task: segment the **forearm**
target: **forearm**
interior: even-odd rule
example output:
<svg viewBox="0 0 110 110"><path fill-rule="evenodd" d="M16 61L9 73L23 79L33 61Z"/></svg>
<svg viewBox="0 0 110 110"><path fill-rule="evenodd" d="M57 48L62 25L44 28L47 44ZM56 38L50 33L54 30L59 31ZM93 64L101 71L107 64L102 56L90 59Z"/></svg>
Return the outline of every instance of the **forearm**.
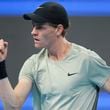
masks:
<svg viewBox="0 0 110 110"><path fill-rule="evenodd" d="M16 95L12 87L11 86L10 82L9 82L8 78L3 78L5 79L0 80L0 96L2 99L4 104L5 110L20 110L20 106L19 102L18 98L19 99Z"/></svg>
<svg viewBox="0 0 110 110"><path fill-rule="evenodd" d="M0 63L0 97L1 97L3 101L5 106L6 106L6 110L9 110L9 106L11 110L13 109L11 108L19 108L18 98L17 97L15 93L14 92L13 88L11 86L10 82L9 82L6 70L5 60L1 62ZM8 105L8 109L7 107Z"/></svg>
<svg viewBox="0 0 110 110"><path fill-rule="evenodd" d="M8 46L8 42L7 42L2 39L0 39L0 96L2 99L4 103L5 109L6 110L20 110L21 107L26 99L26 98L28 95L31 89L32 85L32 81L31 80L27 80L25 77L23 80L20 80L14 90L13 89L11 86L10 82L9 82L5 65L5 60L7 56Z"/></svg>
<svg viewBox="0 0 110 110"><path fill-rule="evenodd" d="M20 108L16 108L11 106L5 102L3 103L4 105L4 110L22 110Z"/></svg>
<svg viewBox="0 0 110 110"><path fill-rule="evenodd" d="M110 93L110 76L106 81L103 88L109 93Z"/></svg>

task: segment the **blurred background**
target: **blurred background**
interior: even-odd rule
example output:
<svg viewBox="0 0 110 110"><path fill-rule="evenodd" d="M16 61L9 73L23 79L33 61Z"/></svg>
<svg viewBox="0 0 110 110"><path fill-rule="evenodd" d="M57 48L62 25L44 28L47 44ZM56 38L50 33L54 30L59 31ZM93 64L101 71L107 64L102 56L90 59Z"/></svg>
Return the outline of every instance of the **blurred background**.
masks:
<svg viewBox="0 0 110 110"><path fill-rule="evenodd" d="M110 64L110 0L0 0L0 38L3 38L9 42L9 49L7 61L7 68L9 79L14 88L18 81L18 76L20 69L22 66L25 60L34 53L38 52L39 50L34 48L33 40L31 34L32 27L31 22L23 20L22 15L25 13L29 13L35 10L37 6L41 4L46 1L54 1L59 3L63 5L66 9L69 15L69 17L71 24L69 31L68 29L67 39L71 41L91 49L92 50L96 52L106 61L109 66ZM110 110L110 95L104 91L102 89L99 95L98 106L97 110ZM32 110L32 99L31 92L30 94L22 109L23 110ZM0 102L0 110L3 110L3 105L1 101Z"/></svg>

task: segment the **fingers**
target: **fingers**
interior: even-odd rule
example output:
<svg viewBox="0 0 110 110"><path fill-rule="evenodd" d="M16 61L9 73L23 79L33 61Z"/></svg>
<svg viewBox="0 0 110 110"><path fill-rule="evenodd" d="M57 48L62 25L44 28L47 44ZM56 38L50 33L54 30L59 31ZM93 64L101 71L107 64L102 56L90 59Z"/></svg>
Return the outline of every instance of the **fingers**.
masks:
<svg viewBox="0 0 110 110"><path fill-rule="evenodd" d="M4 52L3 53L4 47L4 40L2 39L0 39L0 53L3 54Z"/></svg>
<svg viewBox="0 0 110 110"><path fill-rule="evenodd" d="M8 46L8 42L7 42L2 39L0 39L0 48L6 48Z"/></svg>
<svg viewBox="0 0 110 110"><path fill-rule="evenodd" d="M7 48L8 46L8 42L5 41L4 43L4 47Z"/></svg>
<svg viewBox="0 0 110 110"><path fill-rule="evenodd" d="M3 54L4 54L5 49L8 47L8 42L7 42L2 39L0 39L0 53Z"/></svg>
<svg viewBox="0 0 110 110"><path fill-rule="evenodd" d="M6 59L7 55L8 47L8 42L7 42L2 39L0 39L0 62Z"/></svg>

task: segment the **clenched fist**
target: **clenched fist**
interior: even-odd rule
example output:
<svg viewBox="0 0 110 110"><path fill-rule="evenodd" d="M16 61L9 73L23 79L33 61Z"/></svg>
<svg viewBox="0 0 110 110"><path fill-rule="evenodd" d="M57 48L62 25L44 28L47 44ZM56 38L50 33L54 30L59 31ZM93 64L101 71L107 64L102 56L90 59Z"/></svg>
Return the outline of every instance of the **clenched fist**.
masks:
<svg viewBox="0 0 110 110"><path fill-rule="evenodd" d="M8 42L7 42L2 39L0 39L0 62L1 62L6 59L7 55L8 46Z"/></svg>

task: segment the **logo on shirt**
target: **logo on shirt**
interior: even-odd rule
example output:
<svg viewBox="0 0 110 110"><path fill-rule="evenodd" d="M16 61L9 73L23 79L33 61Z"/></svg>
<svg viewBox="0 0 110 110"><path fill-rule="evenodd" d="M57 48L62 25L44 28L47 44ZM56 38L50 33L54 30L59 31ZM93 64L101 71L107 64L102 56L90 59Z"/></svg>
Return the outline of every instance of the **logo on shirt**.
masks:
<svg viewBox="0 0 110 110"><path fill-rule="evenodd" d="M68 76L71 76L76 74L78 73L68 73Z"/></svg>

